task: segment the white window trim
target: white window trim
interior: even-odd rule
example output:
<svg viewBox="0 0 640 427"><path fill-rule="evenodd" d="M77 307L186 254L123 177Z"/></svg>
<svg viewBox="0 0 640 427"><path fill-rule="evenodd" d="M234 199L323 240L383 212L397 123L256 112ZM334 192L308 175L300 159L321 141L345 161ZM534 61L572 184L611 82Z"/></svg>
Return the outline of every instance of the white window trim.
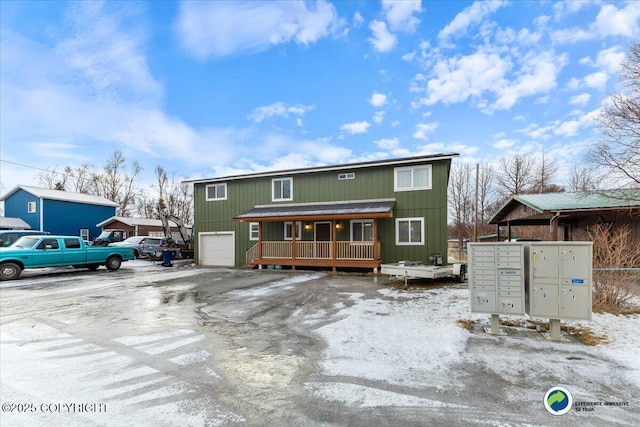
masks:
<svg viewBox="0 0 640 427"><path fill-rule="evenodd" d="M36 213L37 211L37 205L35 201L32 201L27 203L27 213Z"/></svg>
<svg viewBox="0 0 640 427"><path fill-rule="evenodd" d="M281 177L277 178L273 178L271 187L272 191L272 201L276 202L277 201L292 201L293 199L293 177ZM290 183L290 197L288 198L276 198L275 195L275 182L278 181L284 181L289 179Z"/></svg>
<svg viewBox="0 0 640 427"><path fill-rule="evenodd" d="M355 179L355 172L348 172L346 173L342 173L338 174L338 180L350 180Z"/></svg>
<svg viewBox="0 0 640 427"><path fill-rule="evenodd" d="M406 167L394 168L394 192L409 191L428 190L432 189L432 164L424 165ZM421 169L427 169L427 185L423 186L417 187L413 185L413 173L412 176L412 186L399 188L398 185L398 172L412 170Z"/></svg>
<svg viewBox="0 0 640 427"><path fill-rule="evenodd" d="M425 229L424 225L425 221L423 217L414 217L410 218L396 218L395 235L396 245L401 246L416 246L425 245ZM400 236L399 227L400 222L407 222L407 221L411 222L415 221L419 221L421 224L421 242L400 242L399 240ZM408 234L411 235L411 233Z"/></svg>
<svg viewBox="0 0 640 427"><path fill-rule="evenodd" d="M296 240L300 240L301 239L302 231L302 222L300 221L296 221ZM292 240L292 236L287 236L287 225L291 225L292 227L293 222L291 221L288 221L284 222L284 231L283 229L284 240L290 241Z"/></svg>
<svg viewBox="0 0 640 427"><path fill-rule="evenodd" d="M88 241L89 239L89 229L85 228L81 228L80 231L80 236L83 240Z"/></svg>
<svg viewBox="0 0 640 427"><path fill-rule="evenodd" d="M349 230L350 232L350 241L354 241L353 230L353 225L357 223L361 224L366 223L371 223L373 228L373 219L359 219L355 220L350 220ZM372 238L374 237L372 234Z"/></svg>
<svg viewBox="0 0 640 427"><path fill-rule="evenodd" d="M249 225L249 240L254 241L258 241L259 239L259 223L257 222L250 222ZM254 233L254 230L257 236L253 237ZM253 228L256 227L255 231Z"/></svg>
<svg viewBox="0 0 640 427"><path fill-rule="evenodd" d="M227 184L225 183L218 183L214 184L210 184L206 185L205 190L205 195L206 201L218 201L227 200ZM225 195L224 197L219 197L209 198L209 188L212 187L220 187L218 186L223 186ZM213 193L217 193L217 190L216 192Z"/></svg>

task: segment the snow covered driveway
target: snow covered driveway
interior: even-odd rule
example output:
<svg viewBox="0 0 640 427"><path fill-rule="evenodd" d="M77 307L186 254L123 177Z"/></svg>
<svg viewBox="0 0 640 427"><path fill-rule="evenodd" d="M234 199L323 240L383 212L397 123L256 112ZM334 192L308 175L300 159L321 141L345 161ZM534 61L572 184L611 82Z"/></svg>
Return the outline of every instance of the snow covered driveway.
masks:
<svg viewBox="0 0 640 427"><path fill-rule="evenodd" d="M119 272L54 271L0 284L0 402L0 425L25 426L59 425L74 426L178 426L275 425L279 426L462 425L563 425L590 426L640 425L640 337L640 317L594 316L594 321L579 323L607 336L610 342L591 348L576 341L548 342L534 331L509 327L508 336L490 336L481 331L489 316L470 315L467 290L453 285L406 290L393 289L384 279L326 275L319 273L183 268L166 269L143 261L125 263ZM552 416L542 405L546 391L558 385L572 392L575 409L563 416ZM459 325L462 319L479 320L471 332Z"/></svg>

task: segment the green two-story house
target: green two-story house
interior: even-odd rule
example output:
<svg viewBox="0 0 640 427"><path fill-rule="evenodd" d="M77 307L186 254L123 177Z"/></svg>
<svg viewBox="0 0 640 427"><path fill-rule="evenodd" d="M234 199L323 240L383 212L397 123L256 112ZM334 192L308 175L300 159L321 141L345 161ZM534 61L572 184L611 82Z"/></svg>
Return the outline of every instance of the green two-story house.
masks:
<svg viewBox="0 0 640 427"><path fill-rule="evenodd" d="M378 269L381 263L391 263L406 260L429 262L429 258L440 256L446 263L447 245L447 192L451 161L459 154L450 153L327 166L265 172L190 181L194 186L194 235L196 239L196 263L205 266L257 267L274 265L295 268L309 267Z"/></svg>

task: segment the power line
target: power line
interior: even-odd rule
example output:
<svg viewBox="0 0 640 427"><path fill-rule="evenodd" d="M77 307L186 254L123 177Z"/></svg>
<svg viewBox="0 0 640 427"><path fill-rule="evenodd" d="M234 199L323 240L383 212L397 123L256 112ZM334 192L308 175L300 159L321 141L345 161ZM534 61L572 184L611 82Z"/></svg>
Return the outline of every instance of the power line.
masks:
<svg viewBox="0 0 640 427"><path fill-rule="evenodd" d="M62 172L58 172L54 170L44 169L32 166L19 163L7 160L1 159L0 158L0 162L3 162L15 165L24 167L41 171L63 175L66 173Z"/></svg>

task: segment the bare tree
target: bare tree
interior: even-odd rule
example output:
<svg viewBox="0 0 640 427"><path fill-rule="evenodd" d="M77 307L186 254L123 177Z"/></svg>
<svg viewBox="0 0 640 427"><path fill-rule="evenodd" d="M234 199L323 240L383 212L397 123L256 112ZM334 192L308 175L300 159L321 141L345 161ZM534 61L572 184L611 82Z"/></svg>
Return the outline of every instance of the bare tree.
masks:
<svg viewBox="0 0 640 427"><path fill-rule="evenodd" d="M478 235L489 234L491 227L488 223L491 217L495 212L495 204L496 200L495 181L495 172L492 166L488 164L483 164L479 168L477 188L478 192L477 196L478 200L477 204L478 208L477 217L478 215Z"/></svg>
<svg viewBox="0 0 640 427"><path fill-rule="evenodd" d="M549 159L545 154L544 149L540 159L534 167L534 178L531 189L528 191L537 193L554 192L558 191L559 187L552 182L558 171L558 163L556 159Z"/></svg>
<svg viewBox="0 0 640 427"><path fill-rule="evenodd" d="M503 197L507 198L513 195L529 192L535 180L535 168L536 162L534 157L518 153L511 157L502 157L500 160L500 170L496 175L496 182Z"/></svg>
<svg viewBox="0 0 640 427"><path fill-rule="evenodd" d="M66 185L67 175L63 172L58 172L55 167L38 173L38 180L40 184L43 188L48 189L65 190Z"/></svg>
<svg viewBox="0 0 640 427"><path fill-rule="evenodd" d="M451 214L453 218L452 236L458 239L459 248L464 248L464 240L471 240L474 215L474 196L472 168L470 164L466 163L458 163L453 166L451 172L449 190L449 197L451 210Z"/></svg>
<svg viewBox="0 0 640 427"><path fill-rule="evenodd" d="M155 217L159 217L160 209L164 209L168 215L173 215L181 219L184 223L189 223L193 221L193 195L191 186L181 183L176 179L175 174L169 177L163 167L158 165L155 169L157 184L158 199L155 203L156 207Z"/></svg>
<svg viewBox="0 0 640 427"><path fill-rule="evenodd" d="M603 138L595 144L587 155L587 160L593 165L602 169L607 176L621 188L640 188L640 43L632 45L628 55L621 65L620 80L623 91L610 97L610 103L603 107L597 119ZM640 199L640 193L636 196Z"/></svg>
<svg viewBox="0 0 640 427"><path fill-rule="evenodd" d="M575 192L591 191L596 189L597 178L595 178L593 169L576 163L569 172L568 183L568 191Z"/></svg>
<svg viewBox="0 0 640 427"><path fill-rule="evenodd" d="M142 169L137 162L133 162L128 172L126 168L126 160L122 152L116 150L109 158L103 169L103 173L93 175L92 179L96 194L113 201L119 204L118 216L129 216L133 211L135 204L135 200L138 191L135 186L136 181L142 171Z"/></svg>

